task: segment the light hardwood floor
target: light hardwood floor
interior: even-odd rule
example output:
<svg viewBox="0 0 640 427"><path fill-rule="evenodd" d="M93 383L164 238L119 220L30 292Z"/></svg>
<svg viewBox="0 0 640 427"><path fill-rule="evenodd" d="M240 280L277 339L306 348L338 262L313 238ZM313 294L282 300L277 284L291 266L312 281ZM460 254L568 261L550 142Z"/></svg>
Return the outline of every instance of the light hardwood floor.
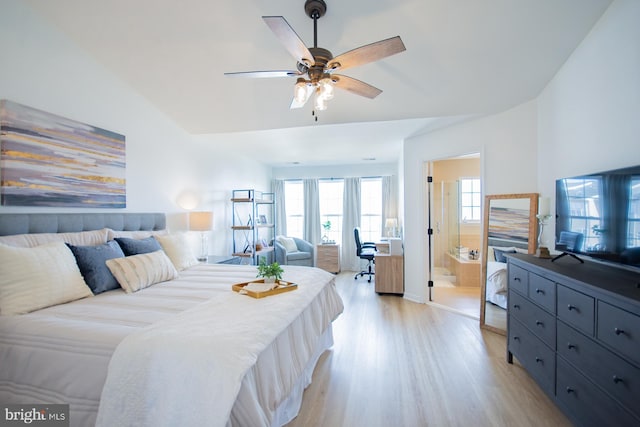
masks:
<svg viewBox="0 0 640 427"><path fill-rule="evenodd" d="M315 370L312 383L305 392L300 414L287 426L291 427L328 426L335 427L442 426L571 426L569 422L517 363L507 365L505 337L479 329L478 320L429 305L414 303L397 296L375 294L374 283L353 279L353 273L341 273L337 278L337 286L345 304L345 311L334 323L334 347L323 354Z"/></svg>

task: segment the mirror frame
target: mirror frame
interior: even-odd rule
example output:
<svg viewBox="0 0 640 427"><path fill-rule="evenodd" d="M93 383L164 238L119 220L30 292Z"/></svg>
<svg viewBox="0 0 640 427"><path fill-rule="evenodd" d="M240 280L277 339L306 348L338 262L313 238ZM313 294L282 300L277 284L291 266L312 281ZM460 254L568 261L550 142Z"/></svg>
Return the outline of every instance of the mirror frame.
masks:
<svg viewBox="0 0 640 427"><path fill-rule="evenodd" d="M528 235L527 250L530 255L535 253L537 244L536 240L538 224L536 217L538 207L539 193L516 193L512 194L486 195L484 207L482 244L483 244L481 263L481 290L480 327L506 336L506 330L491 325L487 325L485 317L486 307L486 291L487 269L488 239L490 205L492 200L517 199L529 199L529 230Z"/></svg>

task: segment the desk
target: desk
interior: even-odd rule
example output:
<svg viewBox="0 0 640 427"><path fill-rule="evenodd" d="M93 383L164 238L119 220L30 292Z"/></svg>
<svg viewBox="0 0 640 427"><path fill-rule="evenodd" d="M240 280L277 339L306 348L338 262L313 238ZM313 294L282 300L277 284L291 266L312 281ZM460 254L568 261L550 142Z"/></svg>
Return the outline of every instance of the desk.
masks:
<svg viewBox="0 0 640 427"><path fill-rule="evenodd" d="M384 254L388 254L390 250L390 246L388 241L383 241L385 242L376 242L375 245L378 252L379 253Z"/></svg>
<svg viewBox="0 0 640 427"><path fill-rule="evenodd" d="M375 256L375 291L378 293L383 293L404 294L404 276L403 255L392 255L378 252Z"/></svg>

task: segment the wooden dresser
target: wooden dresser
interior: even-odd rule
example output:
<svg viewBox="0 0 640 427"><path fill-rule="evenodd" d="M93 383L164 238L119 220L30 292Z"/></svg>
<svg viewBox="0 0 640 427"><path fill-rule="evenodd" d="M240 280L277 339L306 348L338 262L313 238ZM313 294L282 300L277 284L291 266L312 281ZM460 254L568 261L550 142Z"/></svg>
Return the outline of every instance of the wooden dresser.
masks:
<svg viewBox="0 0 640 427"><path fill-rule="evenodd" d="M567 256L554 262L527 255L513 255L508 258L508 330L507 361L513 364L513 355L543 389L576 425L593 426L613 425L620 426L640 426L640 318L640 273L587 261L583 264Z"/></svg>
<svg viewBox="0 0 640 427"><path fill-rule="evenodd" d="M321 244L316 246L316 251L317 255L316 266L329 272L336 273L336 274L340 272L340 245L334 244Z"/></svg>

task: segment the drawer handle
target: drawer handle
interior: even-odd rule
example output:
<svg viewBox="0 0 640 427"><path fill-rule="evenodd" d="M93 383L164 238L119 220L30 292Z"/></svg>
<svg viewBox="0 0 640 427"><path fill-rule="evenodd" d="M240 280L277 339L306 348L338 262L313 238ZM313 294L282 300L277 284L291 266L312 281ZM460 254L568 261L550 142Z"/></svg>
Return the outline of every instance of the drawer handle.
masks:
<svg viewBox="0 0 640 427"><path fill-rule="evenodd" d="M519 282L521 282L521 279L520 278L516 276L515 278L514 276L514 281Z"/></svg>
<svg viewBox="0 0 640 427"><path fill-rule="evenodd" d="M520 305L518 304L514 304L514 309L520 309Z"/></svg>
<svg viewBox="0 0 640 427"><path fill-rule="evenodd" d="M577 307L570 304L567 307L569 311L576 310L574 311L578 311L578 308Z"/></svg>
<svg viewBox="0 0 640 427"><path fill-rule="evenodd" d="M569 341L569 343L567 343L567 348L571 350L571 349L575 349L576 347L573 343L572 345Z"/></svg>
<svg viewBox="0 0 640 427"><path fill-rule="evenodd" d="M513 339L515 341L520 341L520 337L518 336L514 336Z"/></svg>
<svg viewBox="0 0 640 427"><path fill-rule="evenodd" d="M536 357L535 360L537 363L543 363L543 359L542 359L538 357Z"/></svg>
<svg viewBox="0 0 640 427"><path fill-rule="evenodd" d="M621 329L617 328L614 328L614 331L616 335L626 334L625 333L625 331Z"/></svg>
<svg viewBox="0 0 640 427"><path fill-rule="evenodd" d="M536 287L536 292L537 294L541 294L543 295L545 294L544 290L537 288Z"/></svg>
<svg viewBox="0 0 640 427"><path fill-rule="evenodd" d="M616 384L620 383L624 383L624 380L616 375L613 375L613 382Z"/></svg>
<svg viewBox="0 0 640 427"><path fill-rule="evenodd" d="M543 326L544 324L542 321L536 320L536 322L535 322L537 326Z"/></svg>
<svg viewBox="0 0 640 427"><path fill-rule="evenodd" d="M568 394L573 393L575 393L575 390L574 389L570 387L566 387L566 391Z"/></svg>

